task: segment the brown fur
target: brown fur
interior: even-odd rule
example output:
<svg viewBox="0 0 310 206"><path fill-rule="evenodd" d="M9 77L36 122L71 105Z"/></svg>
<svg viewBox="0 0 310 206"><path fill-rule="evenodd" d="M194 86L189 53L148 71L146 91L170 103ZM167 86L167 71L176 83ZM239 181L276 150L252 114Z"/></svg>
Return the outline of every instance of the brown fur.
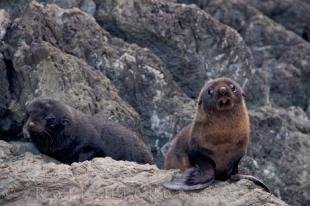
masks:
<svg viewBox="0 0 310 206"><path fill-rule="evenodd" d="M165 159L165 169L179 169L184 171L195 166L189 156L189 151L203 150L208 157L212 159L215 164L215 179L225 180L231 176L236 168L241 157L245 155L249 141L250 130L248 112L243 97L243 91L237 83L229 79L224 78L220 78L205 84L200 93L198 100L198 106L194 120L180 131L174 139ZM229 84L234 84L236 88L237 93L230 91L233 96L233 106L234 107L218 111L214 102L205 103L213 108L207 108L203 106L204 98L210 87L214 88L214 96L220 87L226 87L229 89Z"/></svg>

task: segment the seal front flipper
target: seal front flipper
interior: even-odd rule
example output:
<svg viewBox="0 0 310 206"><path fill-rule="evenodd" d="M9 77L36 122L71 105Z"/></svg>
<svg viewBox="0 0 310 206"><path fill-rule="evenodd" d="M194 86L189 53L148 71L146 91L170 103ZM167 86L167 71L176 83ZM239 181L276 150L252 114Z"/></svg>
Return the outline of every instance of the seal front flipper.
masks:
<svg viewBox="0 0 310 206"><path fill-rule="evenodd" d="M268 187L263 181L256 177L250 175L238 174L234 174L236 175L232 175L230 178L231 181L238 181L242 179L247 179L253 182L257 185L261 187L267 192L271 193L269 188Z"/></svg>
<svg viewBox="0 0 310 206"><path fill-rule="evenodd" d="M190 152L189 155L192 162L197 167L190 168L186 170L180 175L176 177L176 178L169 182L164 184L165 187L172 190L182 190L187 191L204 189L214 182L215 176L215 165L212 160L202 153L203 152L196 150Z"/></svg>
<svg viewBox="0 0 310 206"><path fill-rule="evenodd" d="M186 170L182 173L177 175L175 178L170 181L163 184L164 187L171 190L178 190L187 191L200 190L205 188L212 184L214 180L214 175L213 177L207 176L203 177L200 175L204 174L200 171L200 169L196 167L195 168L191 168ZM200 180L200 182L198 181L196 180ZM196 182L196 184L192 183Z"/></svg>

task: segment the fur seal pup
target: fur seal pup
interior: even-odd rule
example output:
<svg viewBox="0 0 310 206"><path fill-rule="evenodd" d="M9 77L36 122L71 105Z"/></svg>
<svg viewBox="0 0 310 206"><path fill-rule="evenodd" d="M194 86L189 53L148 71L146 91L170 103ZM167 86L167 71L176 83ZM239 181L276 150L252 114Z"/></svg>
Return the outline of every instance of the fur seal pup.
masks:
<svg viewBox="0 0 310 206"><path fill-rule="evenodd" d="M265 190L269 190L262 181L252 176L237 174L239 161L245 155L249 141L250 135L250 126L248 112L244 100L244 93L239 84L232 80L227 78L220 78L207 82L203 87L198 98L198 107L193 121L179 132L173 140L165 159L165 169L179 169L184 172L171 181L164 184L166 188L174 190L193 190L202 189L208 186L215 180L225 180L230 179L235 181L243 178L252 180L257 184L263 186Z"/></svg>
<svg viewBox="0 0 310 206"><path fill-rule="evenodd" d="M89 160L95 157L104 157L108 156L116 160L123 160L132 161L143 164L148 163L153 165L153 159L151 153L143 141L139 139L135 133L119 124L113 123L106 123L99 121L92 117L85 114L58 101L47 98L41 98L35 100L26 106L26 110L29 117L25 124L25 128L29 133L32 140L40 152L52 157L61 162L69 164L82 161Z"/></svg>

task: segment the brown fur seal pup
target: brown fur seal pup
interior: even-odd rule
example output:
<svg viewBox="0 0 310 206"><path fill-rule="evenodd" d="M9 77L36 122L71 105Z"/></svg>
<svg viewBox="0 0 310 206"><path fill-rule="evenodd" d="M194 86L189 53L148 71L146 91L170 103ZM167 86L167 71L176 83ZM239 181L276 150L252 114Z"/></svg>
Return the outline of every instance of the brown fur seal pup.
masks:
<svg viewBox="0 0 310 206"><path fill-rule="evenodd" d="M250 131L250 124L247 109L243 98L244 93L241 87L233 80L226 78L221 78L207 82L201 90L198 100L198 107L196 111L196 115L192 123L183 128L176 136L173 140L171 146L168 151L165 161L165 169L181 169L183 173L170 182L164 184L165 187L174 190L193 190L205 188L215 180L226 180L230 178L236 180L243 178L251 180L269 190L258 178L247 175L241 175L237 174L239 161L245 155L249 141Z"/></svg>
<svg viewBox="0 0 310 206"><path fill-rule="evenodd" d="M125 160L132 161L143 164L148 163L152 164L153 160L152 156L146 145L139 139L135 133L124 127L115 123L104 123L96 120L92 117L84 114L58 101L46 98L35 100L25 107L29 116L25 126L29 133L32 140L40 152L50 156L63 163L69 164L73 162L77 162L89 160L95 157L104 157L108 156L116 160Z"/></svg>

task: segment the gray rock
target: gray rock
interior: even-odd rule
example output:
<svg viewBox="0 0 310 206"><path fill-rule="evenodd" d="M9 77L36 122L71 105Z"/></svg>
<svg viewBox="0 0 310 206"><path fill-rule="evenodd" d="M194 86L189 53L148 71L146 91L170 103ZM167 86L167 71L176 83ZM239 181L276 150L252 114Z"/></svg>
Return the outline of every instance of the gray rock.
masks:
<svg viewBox="0 0 310 206"><path fill-rule="evenodd" d="M15 18L22 14L23 12L27 7L27 4L32 0L12 0L8 1L4 0L1 0L0 3L0 8L4 10L10 14L11 18Z"/></svg>
<svg viewBox="0 0 310 206"><path fill-rule="evenodd" d="M0 12L0 41L2 40L6 33L7 28L8 28L10 23L11 23L10 15L4 10L1 9Z"/></svg>
<svg viewBox="0 0 310 206"><path fill-rule="evenodd" d="M242 163L242 169L263 178L277 195L293 205L309 205L309 133L310 101L309 44L286 27L302 36L299 29L307 19L301 20L296 13L300 1L280 15L270 16L267 12L277 10L272 6L267 6L271 0L259 2L257 6L245 4L246 0L225 1L221 0L189 0L185 3L195 3L199 6L178 4L175 0L91 1L77 0L64 1L54 0L41 0L43 5L36 3L27 6L28 0L0 1L0 7L9 12L14 23L9 27L10 17L0 14L0 33L5 30L0 46L0 91L9 97L0 96L0 139L10 139L21 134L21 127L24 120L24 103L37 96L52 96L65 101L72 106L103 119L118 121L140 131L139 117L144 128L144 134L157 151L167 149L161 146L185 124L189 121L193 112L193 101L182 92L194 98L206 79L226 75L245 85L249 103L252 125L252 143L248 155ZM17 157L18 150L0 143L0 204L80 204L93 204L112 189L116 197L103 200L113 204L151 204L264 205L281 204L272 197L257 193L260 189L252 190L253 185L245 180L235 184L219 183L199 193L169 193L160 186L163 181L155 178L170 179L173 171L165 172L149 166L138 166L124 162L115 162L108 158L70 166L45 162L46 157L38 157L28 153ZM63 8L81 7L87 14L77 9L63 9L45 3L54 3ZM272 5L279 3L281 10L289 0L281 2L274 0ZM162 156L157 152L157 164L162 164ZM9 177L10 171L20 171L20 175L13 173ZM32 191L39 191L39 199L35 195ZM26 179L33 176L33 170L38 178ZM112 168L117 168L110 173L104 172ZM257 108L262 105L269 105L270 107ZM287 26L297 22L291 29ZM161 194L170 194L167 199ZM138 194L135 199L134 195L136 190ZM120 193L125 195L122 200Z"/></svg>
<svg viewBox="0 0 310 206"><path fill-rule="evenodd" d="M61 7L66 9L71 8L79 8L79 7L83 0L64 0L66 1L60 0L40 0L38 1L43 3L50 4L55 4Z"/></svg>
<svg viewBox="0 0 310 206"><path fill-rule="evenodd" d="M6 62L1 52L0 54L0 102L0 118L5 114L7 107L8 109L10 99L9 86L9 81L8 74L6 68L7 67ZM2 44L2 40L6 33L8 27L11 22L9 14L3 10L0 10L0 49Z"/></svg>
<svg viewBox="0 0 310 206"><path fill-rule="evenodd" d="M36 97L49 97L61 100L65 102L71 106L89 114L99 114L106 120L116 121L133 128L139 129L139 117L133 108L132 108L118 96L117 91L109 80L103 75L88 65L83 61L61 51L49 43L42 41L28 41L27 36L24 38L16 33L13 33L14 29L12 29L7 41L7 58L12 67L8 68L12 75L11 83L13 90L10 90L11 96L10 107L1 121L7 121L11 124L7 127L1 124L0 131L5 132L15 131L21 132L21 128L26 117L24 104ZM17 21L13 26L13 28L17 26Z"/></svg>
<svg viewBox="0 0 310 206"><path fill-rule="evenodd" d="M136 109L141 116L146 136L158 152L159 158L161 154L159 151L161 146L169 140L173 135L177 131L189 121L193 112L194 102L185 95L174 82L170 74L166 69L161 60L150 51L133 44L129 44L119 39L111 37L111 35L100 27L92 17L77 9L65 10L53 5L43 6L37 3L32 3L24 14L22 19L16 21L10 35L17 39L24 40L29 42L40 41L45 41L49 42L63 51L86 61L89 65L102 72L111 80L118 89L120 95Z"/></svg>
<svg viewBox="0 0 310 206"><path fill-rule="evenodd" d="M243 0L245 3L250 4L258 9L263 13L275 21L279 23L285 27L289 30L293 31L308 42L310 41L310 5L302 1L298 0L263 0L265 1L257 0Z"/></svg>
<svg viewBox="0 0 310 206"><path fill-rule="evenodd" d="M287 30L267 17L261 14L259 11L240 0L229 1L221 0L198 1L198 0L189 2L195 2L201 6L209 13L220 21L230 26L236 30L241 34L247 45L250 48L254 58L254 62L257 69L266 74L267 78L263 83L268 91L267 101L282 107L288 107L292 105L299 106L306 110L310 96L310 68L310 44L302 39L297 35ZM251 85L255 85L254 82L250 82ZM208 2L203 5L202 2Z"/></svg>
<svg viewBox="0 0 310 206"><path fill-rule="evenodd" d="M271 188L277 196L292 205L310 205L310 186L309 182L310 174L310 122L304 111L300 108L292 107L286 110L279 108L264 107L251 111L250 110L252 136L251 145L248 152L249 156L242 161L242 170L247 173L253 174L263 179Z"/></svg>
<svg viewBox="0 0 310 206"><path fill-rule="evenodd" d="M252 64L252 57L240 36L232 29L218 22L212 17L195 6L182 5L167 1L159 0L134 1L120 0L118 1L95 1L97 5L97 11L95 17L98 22L113 35L120 37L127 41L136 43L141 46L149 48L162 59L168 69L172 74L175 80L186 93L189 97L196 97L205 80L221 76L226 76L236 80L246 88L251 104L258 105L266 103L264 98L257 98L257 96L266 96L262 82L265 80L260 75L254 75L255 71ZM256 85L256 88L247 89L250 82Z"/></svg>
<svg viewBox="0 0 310 206"><path fill-rule="evenodd" d="M27 152L29 152L36 155L39 155L40 153L33 143L31 142L12 141L8 142L16 147L16 153L19 155L21 155Z"/></svg>
<svg viewBox="0 0 310 206"><path fill-rule="evenodd" d="M97 158L91 161L86 161L82 163L75 163L69 165L50 163L45 162L40 156L35 156L29 153L22 156L16 156L12 151L12 146L0 140L0 160L1 164L0 171L0 204L3 205L181 205L230 205L234 206L241 205L270 205L281 206L287 204L272 195L265 192L249 181L243 180L236 183L218 182L206 189L199 192L172 192L167 190L162 186L163 182L170 180L172 176L176 174L176 170L165 171L157 169L156 166L146 165L139 165L132 162L120 161L115 161L110 158Z"/></svg>
<svg viewBox="0 0 310 206"><path fill-rule="evenodd" d="M0 163L2 164L7 161L11 159L15 156L17 156L16 147L13 147L15 146L4 141L0 140Z"/></svg>
<svg viewBox="0 0 310 206"><path fill-rule="evenodd" d="M3 10L0 10L0 95L0 123L2 127L7 128L9 127L9 123L3 119L3 118L7 111L8 110L11 98L10 90L14 89L10 86L10 81L12 78L12 74L11 74L9 69L7 68L11 66L9 63L4 57L1 51L2 51L2 47L3 43L2 40L4 37L7 31L7 29L10 23L11 23L9 14ZM10 135L6 133L3 139L8 139L7 135Z"/></svg>
<svg viewBox="0 0 310 206"><path fill-rule="evenodd" d="M89 14L93 16L95 14L96 8L96 3L95 5L94 1L90 0L84 0L81 2L80 9Z"/></svg>
<svg viewBox="0 0 310 206"><path fill-rule="evenodd" d="M189 1L198 5L220 21L234 28L240 33L251 50L254 58L256 67L264 72L267 77L265 84L269 91L268 102L272 105L276 105L289 108L287 111L280 108L265 108L257 109L251 112L252 121L252 143L250 151L251 158L245 161L244 167L248 173L252 172L265 180L277 195L293 205L309 205L309 199L308 197L309 185L307 180L309 176L310 155L308 147L310 143L310 122L306 115L302 110L306 110L309 104L310 72L310 45L298 36L273 21L254 8L245 3L241 0L229 1L220 0L200 1ZM291 108L292 105L300 106L301 108Z"/></svg>
<svg viewBox="0 0 310 206"><path fill-rule="evenodd" d="M4 116L6 111L9 106L10 98L9 85L8 76L6 68L6 65L2 54L0 52L0 94L1 92L0 99L0 118Z"/></svg>

